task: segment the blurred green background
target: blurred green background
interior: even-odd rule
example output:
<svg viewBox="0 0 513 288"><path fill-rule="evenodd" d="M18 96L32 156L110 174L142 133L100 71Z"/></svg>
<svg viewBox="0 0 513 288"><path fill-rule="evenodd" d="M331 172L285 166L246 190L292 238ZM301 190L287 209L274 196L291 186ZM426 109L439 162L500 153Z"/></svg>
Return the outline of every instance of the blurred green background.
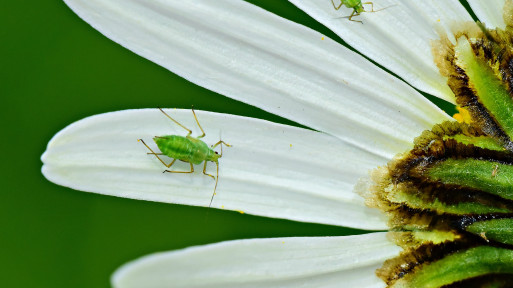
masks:
<svg viewBox="0 0 513 288"><path fill-rule="evenodd" d="M153 252L176 249L226 240L261 237L344 235L366 232L345 228L265 218L211 209L205 222L206 208L182 206L131 200L75 191L49 182L42 175L40 157L51 137L70 123L91 115L125 109L155 107L190 108L192 104L198 109L265 119L286 124L293 124L286 120L199 87L136 55L106 38L80 19L61 1L18 1L4 1L0 4L1 70L2 172L3 186L0 201L1 252L0 281L2 287L110 287L109 278L112 272L123 263ZM253 2L277 14L315 29L340 42L335 35L287 2L270 0Z"/></svg>

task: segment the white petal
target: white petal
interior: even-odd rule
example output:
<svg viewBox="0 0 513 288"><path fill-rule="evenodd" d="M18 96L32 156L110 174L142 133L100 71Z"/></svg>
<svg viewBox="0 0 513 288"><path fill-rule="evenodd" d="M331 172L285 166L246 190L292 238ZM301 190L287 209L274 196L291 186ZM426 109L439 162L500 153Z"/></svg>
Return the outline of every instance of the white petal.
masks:
<svg viewBox="0 0 513 288"><path fill-rule="evenodd" d="M219 183L212 207L241 211L264 216L369 229L386 229L385 221L377 210L365 207L362 198L353 192L353 187L359 178L366 175L368 170L384 164L387 160L349 145L331 135L244 117L198 111L197 116L207 135L203 140L208 144L214 144L221 138L234 147L223 148L224 154L220 160ZM197 165L194 174L161 173L166 169L153 155L147 155L148 149L136 140L140 138L158 151L151 137L174 134L183 136L187 132L172 122L156 109L142 109L116 112L93 116L72 124L54 136L42 158L44 163L43 172L48 179L58 184L79 190L136 199L201 206L208 206L214 187L214 180L202 174L203 165ZM199 133L191 110L167 110L177 121ZM179 162L172 166L173 169L186 171L190 169L189 163ZM216 175L215 164L209 162L207 172Z"/></svg>
<svg viewBox="0 0 513 288"><path fill-rule="evenodd" d="M189 248L183 250L153 254L127 264L116 271L112 278L112 283L115 288L205 287L385 287L385 283L375 275L375 270L380 267L385 260L394 257L400 252L400 248L388 240L385 233L372 233L374 234L340 237L307 237L240 240Z"/></svg>
<svg viewBox="0 0 513 288"><path fill-rule="evenodd" d="M409 149L413 138L447 116L406 84L371 64L362 57L318 33L242 1L229 0L177 1L164 0L154 1L120 0L66 0L69 6L81 17L108 37L138 54L151 60L195 83L232 98L237 99L318 130L326 132L379 155L390 158L397 153Z"/></svg>
<svg viewBox="0 0 513 288"><path fill-rule="evenodd" d="M503 8L505 4L505 0L485 0L487 1L479 0L467 0L474 12L481 22L485 23L488 28L499 28L504 29L506 25L503 18Z"/></svg>
<svg viewBox="0 0 513 288"><path fill-rule="evenodd" d="M446 84L447 80L440 75L432 57L430 41L439 38L436 30L437 25L449 32L450 26L455 22L472 21L470 16L457 0L427 0L417 1L405 0L401 1L393 0L374 1L374 10L387 8L373 13L363 13L352 20L362 20L363 23L351 21L343 17L351 14L353 10L344 7L338 10L334 9L331 0L322 1L314 0L289 0L314 18L332 30L349 44L360 52L393 72L417 88L421 90L453 103L455 102L454 95ZM365 9L370 10L370 5L364 5ZM340 0L332 0L336 3L340 3Z"/></svg>

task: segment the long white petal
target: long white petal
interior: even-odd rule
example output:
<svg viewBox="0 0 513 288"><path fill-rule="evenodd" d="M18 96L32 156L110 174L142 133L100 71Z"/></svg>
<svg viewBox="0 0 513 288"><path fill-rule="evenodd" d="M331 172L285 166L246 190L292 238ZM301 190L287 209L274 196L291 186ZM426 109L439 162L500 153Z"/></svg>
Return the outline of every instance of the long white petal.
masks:
<svg viewBox="0 0 513 288"><path fill-rule="evenodd" d="M325 237L283 238L240 240L189 248L183 250L153 254L127 264L116 271L111 280L114 288L120 288L209 287L354 287L385 287L385 283L375 275L375 271L387 259L397 255L401 249L386 239L386 233L372 233L374 234L340 237Z"/></svg>
<svg viewBox="0 0 513 288"><path fill-rule="evenodd" d="M467 0L479 20L486 24L487 28L499 28L504 29L506 25L503 18L503 8L505 4L505 0L485 0L487 1L479 0Z"/></svg>
<svg viewBox="0 0 513 288"><path fill-rule="evenodd" d="M230 97L256 106L320 131L324 131L381 156L389 158L410 148L412 139L447 116L410 87L337 43L312 30L286 20L243 1L223 0L172 1L168 0L149 1L127 0L66 0L67 4L82 18L108 37L140 55L147 58L193 82Z"/></svg>
<svg viewBox="0 0 513 288"><path fill-rule="evenodd" d="M453 22L471 21L472 19L462 5L456 0L427 0L417 1L405 0L401 1L393 0L374 1L375 9L386 9L372 13L363 13L353 19L363 21L363 23L351 21L343 17L351 14L353 9L343 8L335 10L331 0L322 1L314 0L289 0L314 18L332 30L349 44L365 55L398 75L418 89L454 103L454 95L446 84L447 80L442 77L434 63L431 51L430 41L440 38L436 32L437 26L443 28L448 32ZM371 5L365 5L365 10L371 10ZM338 5L341 0L332 0Z"/></svg>
<svg viewBox="0 0 513 288"><path fill-rule="evenodd" d="M362 198L353 192L353 187L359 178L366 175L369 169L385 164L387 160L349 145L334 137L326 134L244 117L198 111L197 116L207 135L203 140L208 144L215 143L221 138L234 147L223 148L224 154L220 160L219 183L212 207L241 211L264 216L369 229L387 229L379 211L365 207ZM44 165L42 171L48 179L58 184L79 190L136 199L201 206L208 206L214 187L214 180L202 174L203 165L198 165L193 174L180 174L162 173L165 168L154 155L147 155L148 149L136 140L142 138L148 144L158 150L151 137L174 134L186 136L186 131L169 120L158 109L141 109L108 113L90 117L72 124L54 136L42 158ZM168 110L174 119L198 132L191 110ZM181 162L173 165L173 169L186 171L190 169L189 164ZM216 175L215 164L209 161L207 173ZM167 163L172 161L165 156Z"/></svg>

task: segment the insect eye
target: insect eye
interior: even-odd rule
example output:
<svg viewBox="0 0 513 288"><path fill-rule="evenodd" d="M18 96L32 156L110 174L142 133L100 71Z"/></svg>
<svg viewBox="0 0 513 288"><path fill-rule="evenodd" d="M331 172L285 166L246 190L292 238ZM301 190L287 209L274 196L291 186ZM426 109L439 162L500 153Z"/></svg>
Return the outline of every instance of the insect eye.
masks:
<svg viewBox="0 0 513 288"><path fill-rule="evenodd" d="M216 152L215 150L215 154L218 154L217 150Z"/></svg>

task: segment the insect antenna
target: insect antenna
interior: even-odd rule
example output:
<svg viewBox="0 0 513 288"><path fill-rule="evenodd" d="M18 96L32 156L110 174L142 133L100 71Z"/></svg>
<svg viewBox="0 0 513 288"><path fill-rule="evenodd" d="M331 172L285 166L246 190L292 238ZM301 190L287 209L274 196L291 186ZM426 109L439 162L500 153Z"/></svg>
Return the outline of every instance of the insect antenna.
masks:
<svg viewBox="0 0 513 288"><path fill-rule="evenodd" d="M212 195L211 200L209 204L209 208L210 208L214 197L216 194L216 190L218 182L219 169L219 165L217 161L215 162L216 164L216 181L213 194ZM222 151L222 147L221 145L221 149Z"/></svg>
<svg viewBox="0 0 513 288"><path fill-rule="evenodd" d="M397 4L390 5L386 7L375 10L374 11L373 4L372 2L366 2L362 4L370 4L371 6L371 11L363 11L366 13L372 13L381 11L392 7L397 6Z"/></svg>

